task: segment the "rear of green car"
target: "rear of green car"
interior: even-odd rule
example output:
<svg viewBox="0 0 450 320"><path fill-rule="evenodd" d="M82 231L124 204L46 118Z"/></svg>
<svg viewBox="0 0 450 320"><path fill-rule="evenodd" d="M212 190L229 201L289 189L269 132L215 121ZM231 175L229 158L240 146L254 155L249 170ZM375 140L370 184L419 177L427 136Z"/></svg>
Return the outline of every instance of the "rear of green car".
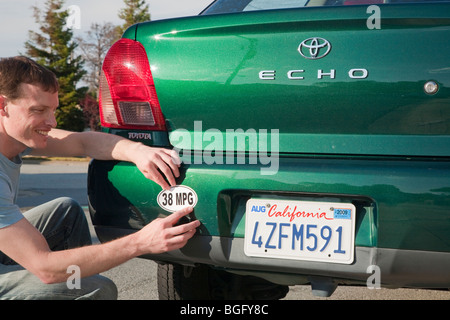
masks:
<svg viewBox="0 0 450 320"><path fill-rule="evenodd" d="M172 202L181 205L195 203L193 217L203 223L197 235L181 250L147 258L159 261L160 298L281 297L286 292L282 286L311 283L316 294L330 295L338 284L357 283L365 285L370 275L383 286L450 288L450 2L371 4L375 2L338 1L338 6L312 5L331 1L301 1L306 7L294 8L293 1L285 1L285 9L276 10L277 1L215 1L201 16L137 24L130 28L111 49L104 62L100 95L102 125L104 130L150 145L177 149L183 162L179 193L161 193L160 187L147 179L130 163L95 161L90 164L88 191L92 217L99 238L104 241L132 232L162 215L170 214Z"/></svg>

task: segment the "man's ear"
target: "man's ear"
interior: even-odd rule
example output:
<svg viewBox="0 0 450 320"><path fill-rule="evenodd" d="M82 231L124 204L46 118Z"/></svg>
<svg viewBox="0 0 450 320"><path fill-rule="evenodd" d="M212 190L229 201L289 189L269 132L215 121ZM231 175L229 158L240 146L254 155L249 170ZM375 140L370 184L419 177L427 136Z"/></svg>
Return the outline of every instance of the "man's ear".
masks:
<svg viewBox="0 0 450 320"><path fill-rule="evenodd" d="M5 116L6 114L6 110L5 110L7 102L7 101L6 97L5 97L1 95L0 96L0 114L1 116Z"/></svg>

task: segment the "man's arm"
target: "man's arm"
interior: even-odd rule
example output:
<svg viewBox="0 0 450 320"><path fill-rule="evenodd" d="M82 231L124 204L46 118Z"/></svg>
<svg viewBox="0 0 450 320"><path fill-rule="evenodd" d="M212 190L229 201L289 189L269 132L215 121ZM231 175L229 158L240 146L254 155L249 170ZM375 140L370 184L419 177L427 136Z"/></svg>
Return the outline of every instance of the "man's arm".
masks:
<svg viewBox="0 0 450 320"><path fill-rule="evenodd" d="M191 212L193 208L185 208L162 219L155 220L134 234L107 243L68 250L51 252L44 237L25 219L0 230L0 250L12 259L36 275L44 282L49 283L65 281L69 275L66 269L71 265L76 265L80 267L82 277L87 276L105 271L139 255L164 252L182 248L195 233L195 229L201 224L198 220L178 226L174 226L181 217ZM106 160L113 159L134 162L146 177L158 183L164 188L170 187L158 171L159 170L166 176L170 184L175 185L175 176L179 175L178 166L179 160L176 153L165 149L148 147L117 136L103 133L91 132L75 133L54 129L49 136L47 147L43 149L37 149L32 152L36 155L59 156L89 156L97 159Z"/></svg>
<svg viewBox="0 0 450 320"><path fill-rule="evenodd" d="M194 234L200 223L196 220L186 224L175 226L179 219L191 212L193 208L185 208L162 219L155 220L134 234L106 243L59 251L51 251L48 246L44 237L25 218L12 225L0 230L0 250L12 259L37 276L45 283L65 282L71 274L67 273L67 268L72 265L79 266L81 273L81 278L103 272L109 269L140 255L160 253L181 248Z"/></svg>
<svg viewBox="0 0 450 320"><path fill-rule="evenodd" d="M175 151L162 148L155 148L146 146L140 143L134 142L118 136L110 134L98 132L70 132L58 129L53 129L49 135L47 146L45 149L39 149L33 150L32 154L36 155L55 156L88 156L95 159L104 160L120 160L135 163L139 170L143 173L145 177L158 183L163 189L167 189L176 184L175 177L179 177L179 171L178 167L181 161ZM168 184L160 172L168 179Z"/></svg>

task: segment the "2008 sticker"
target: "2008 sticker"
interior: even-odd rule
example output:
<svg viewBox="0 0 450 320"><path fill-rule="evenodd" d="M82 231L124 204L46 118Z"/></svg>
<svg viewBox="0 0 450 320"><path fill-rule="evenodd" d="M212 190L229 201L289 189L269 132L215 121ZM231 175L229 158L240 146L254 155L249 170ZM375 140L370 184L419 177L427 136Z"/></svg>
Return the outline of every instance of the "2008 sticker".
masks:
<svg viewBox="0 0 450 320"><path fill-rule="evenodd" d="M170 212L174 212L188 206L195 207L198 201L198 197L196 193L192 188L182 185L178 185L173 187L169 190L163 190L158 194L157 201L160 207Z"/></svg>

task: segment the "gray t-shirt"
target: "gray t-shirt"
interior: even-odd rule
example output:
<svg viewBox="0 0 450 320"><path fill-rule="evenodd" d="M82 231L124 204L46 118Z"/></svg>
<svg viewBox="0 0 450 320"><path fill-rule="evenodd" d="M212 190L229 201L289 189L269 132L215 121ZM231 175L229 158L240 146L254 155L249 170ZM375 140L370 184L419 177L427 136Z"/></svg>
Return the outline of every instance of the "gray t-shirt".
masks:
<svg viewBox="0 0 450 320"><path fill-rule="evenodd" d="M32 150L29 149L15 157L12 161L0 153L0 228L4 228L17 222L23 218L23 216L19 208L16 204L16 200L18 195L20 170L22 163L22 156L27 154Z"/></svg>

